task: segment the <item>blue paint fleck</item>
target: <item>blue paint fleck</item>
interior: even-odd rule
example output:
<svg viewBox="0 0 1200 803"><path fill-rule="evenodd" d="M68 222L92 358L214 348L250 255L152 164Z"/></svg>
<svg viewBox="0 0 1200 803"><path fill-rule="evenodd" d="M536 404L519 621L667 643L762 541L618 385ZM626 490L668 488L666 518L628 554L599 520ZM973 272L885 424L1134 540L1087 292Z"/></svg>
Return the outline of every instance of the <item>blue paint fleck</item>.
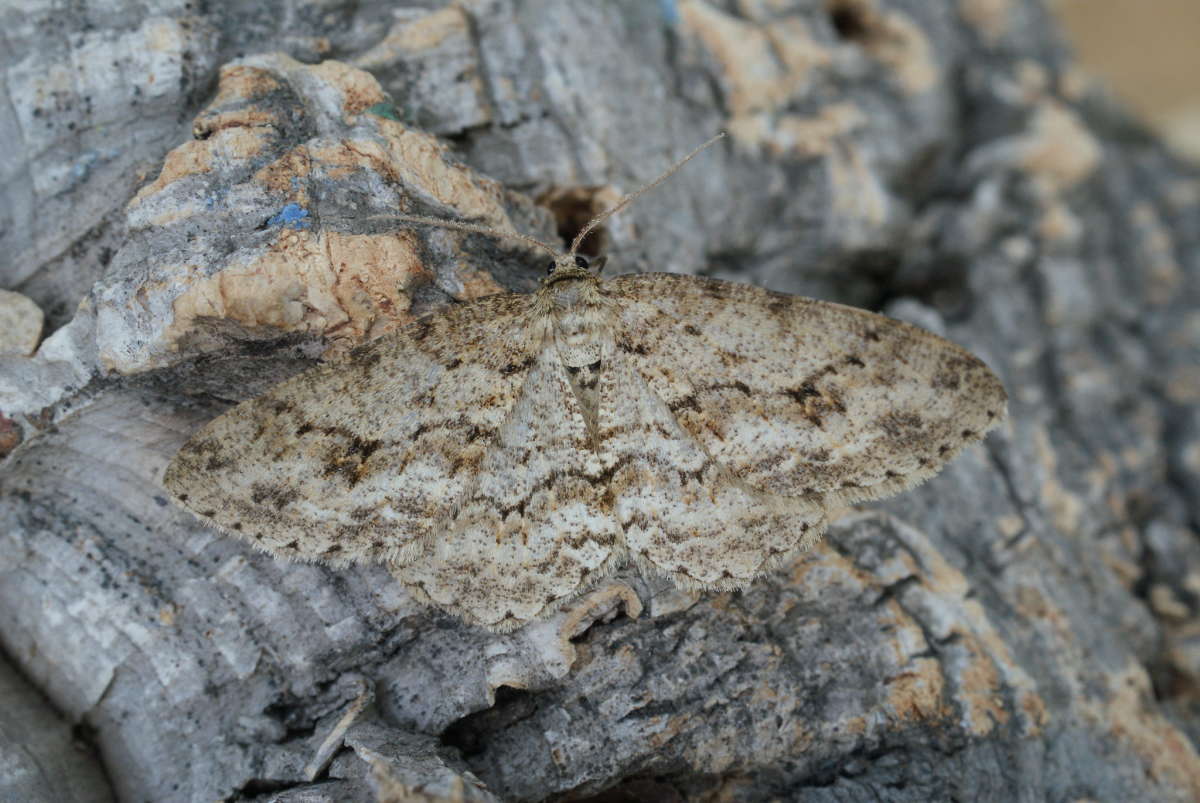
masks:
<svg viewBox="0 0 1200 803"><path fill-rule="evenodd" d="M92 149L80 153L75 161L71 166L69 177L72 186L78 185L90 179L94 169L108 164L119 157L122 153L118 147L98 150Z"/></svg>
<svg viewBox="0 0 1200 803"><path fill-rule="evenodd" d="M82 183L88 179L93 169L98 165L104 164L107 161L101 152L94 150L90 150L81 153L71 168L71 173L72 185L76 185Z"/></svg>
<svg viewBox="0 0 1200 803"><path fill-rule="evenodd" d="M398 111L394 104L387 102L381 102L372 105L366 109L366 112L387 119L399 122L400 118Z"/></svg>
<svg viewBox="0 0 1200 803"><path fill-rule="evenodd" d="M274 226L281 225L297 230L308 228L310 224L308 211L296 203L292 202L287 204L274 216L267 221L268 225Z"/></svg>
<svg viewBox="0 0 1200 803"><path fill-rule="evenodd" d="M659 0L659 4L660 12L668 26L676 26L679 22L680 17L677 0Z"/></svg>

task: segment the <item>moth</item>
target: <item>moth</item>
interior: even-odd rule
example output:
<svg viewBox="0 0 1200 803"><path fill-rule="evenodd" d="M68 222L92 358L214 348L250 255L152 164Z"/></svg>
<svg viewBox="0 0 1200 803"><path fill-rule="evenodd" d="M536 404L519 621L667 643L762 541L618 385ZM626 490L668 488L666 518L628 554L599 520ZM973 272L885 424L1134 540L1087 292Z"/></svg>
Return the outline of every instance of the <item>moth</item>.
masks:
<svg viewBox="0 0 1200 803"><path fill-rule="evenodd" d="M164 484L178 502L212 524L278 557L340 565L382 562L415 597L483 627L506 632L553 611L629 561L689 589L737 589L820 538L830 511L850 503L893 495L929 477L1006 417L1006 393L984 362L954 343L911 325L860 309L697 276L654 273L599 278L604 259L591 262L577 251L589 231L680 168L717 137L589 223L564 251L524 235L498 233L472 224L408 216L401 220L519 238L553 255L534 294L500 294L449 307L281 384L209 422L182 447L165 471Z"/></svg>

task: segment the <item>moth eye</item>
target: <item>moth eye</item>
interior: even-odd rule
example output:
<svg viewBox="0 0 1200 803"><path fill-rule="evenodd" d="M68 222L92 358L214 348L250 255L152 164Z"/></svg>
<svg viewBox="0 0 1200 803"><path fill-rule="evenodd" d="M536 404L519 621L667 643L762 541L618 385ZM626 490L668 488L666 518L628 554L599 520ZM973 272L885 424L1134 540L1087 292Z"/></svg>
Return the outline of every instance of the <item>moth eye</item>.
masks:
<svg viewBox="0 0 1200 803"><path fill-rule="evenodd" d="M574 260L577 267L584 269L588 269L589 265L588 261L584 257L580 256L575 256Z"/></svg>
<svg viewBox="0 0 1200 803"><path fill-rule="evenodd" d="M548 263L547 272L547 276L553 273L556 267L556 262L552 260Z"/></svg>

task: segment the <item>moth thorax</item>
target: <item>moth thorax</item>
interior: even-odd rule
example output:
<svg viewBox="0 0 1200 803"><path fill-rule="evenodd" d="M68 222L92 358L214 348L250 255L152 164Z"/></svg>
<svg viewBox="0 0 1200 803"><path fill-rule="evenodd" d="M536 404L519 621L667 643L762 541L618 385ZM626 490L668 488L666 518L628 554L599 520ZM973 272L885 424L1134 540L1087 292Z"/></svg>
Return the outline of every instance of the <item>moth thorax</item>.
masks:
<svg viewBox="0 0 1200 803"><path fill-rule="evenodd" d="M593 365L598 362L602 361L602 349L599 342L591 342L576 344L566 344L560 339L558 346L558 352L564 365L569 368L579 368Z"/></svg>
<svg viewBox="0 0 1200 803"><path fill-rule="evenodd" d="M602 350L599 324L595 311L585 307L565 311L558 315L555 324L555 338L560 358L567 367L573 368L591 365L602 359Z"/></svg>

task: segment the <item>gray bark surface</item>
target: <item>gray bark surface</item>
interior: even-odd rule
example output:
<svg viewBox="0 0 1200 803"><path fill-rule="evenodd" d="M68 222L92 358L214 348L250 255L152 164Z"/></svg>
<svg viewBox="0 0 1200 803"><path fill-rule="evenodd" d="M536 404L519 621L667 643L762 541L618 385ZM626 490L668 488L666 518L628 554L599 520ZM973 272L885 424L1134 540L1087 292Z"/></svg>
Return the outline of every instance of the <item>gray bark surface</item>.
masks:
<svg viewBox="0 0 1200 803"><path fill-rule="evenodd" d="M0 662L0 800L30 803L110 803L113 799L110 786L96 758L82 741L73 735L71 727L59 717L34 688L24 681L7 662Z"/></svg>
<svg viewBox="0 0 1200 803"><path fill-rule="evenodd" d="M631 800L1193 800L1200 797L1200 541L1200 174L1142 132L1077 72L1039 1L797 0L793 2L478 0L391 7L352 3L95 3L4 12L0 148L0 284L37 300L51 332L34 358L0 356L0 448L22 441L0 466L0 650L37 691L16 686L0 718L0 751L55 766L67 743L34 737L40 694L94 743L117 800ZM644 182L720 128L731 137L604 228L610 271L664 270L712 275L878 309L939 331L983 356L1010 389L1010 423L925 485L890 501L844 512L819 548L738 593L689 593L625 572L549 620L502 637L473 629L411 601L383 569L281 564L207 528L171 505L158 481L186 435L237 400L419 314L491 291L532 289L546 261L518 245L456 232L406 233L387 217L398 210L503 221L547 239ZM94 772L92 788L77 799L105 799L104 777Z"/></svg>

